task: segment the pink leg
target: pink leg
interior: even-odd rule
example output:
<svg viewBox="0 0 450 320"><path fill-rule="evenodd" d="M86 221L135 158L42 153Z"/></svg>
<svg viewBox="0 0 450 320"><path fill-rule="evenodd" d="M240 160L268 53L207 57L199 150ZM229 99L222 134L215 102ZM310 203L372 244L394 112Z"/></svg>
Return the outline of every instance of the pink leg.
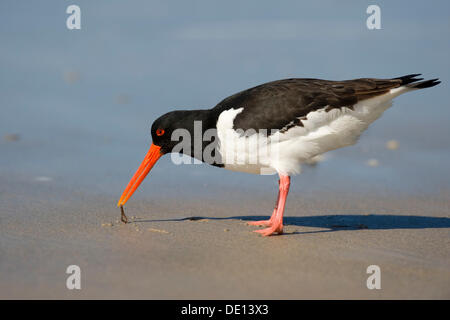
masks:
<svg viewBox="0 0 450 320"><path fill-rule="evenodd" d="M254 231L264 235L262 236L267 236L271 235L276 232L280 234L283 232L283 217L285 206L287 196L289 191L290 183L290 176L285 176L280 174L279 193L279 197L275 215L268 221L272 220L271 225L267 228L260 230Z"/></svg>
<svg viewBox="0 0 450 320"><path fill-rule="evenodd" d="M280 196L280 192L278 192L278 195L274 210L270 219L269 220L253 221L247 223L248 225L263 226L271 226L275 218L277 212L278 204ZM280 181L278 181L279 186L280 185Z"/></svg>

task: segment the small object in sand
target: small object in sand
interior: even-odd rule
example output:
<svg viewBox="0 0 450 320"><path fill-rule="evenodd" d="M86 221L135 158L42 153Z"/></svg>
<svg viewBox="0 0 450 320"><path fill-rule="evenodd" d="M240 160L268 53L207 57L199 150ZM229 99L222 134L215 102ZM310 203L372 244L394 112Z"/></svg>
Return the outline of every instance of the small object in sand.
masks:
<svg viewBox="0 0 450 320"><path fill-rule="evenodd" d="M399 147L399 142L396 140L390 140L386 142L386 148L390 150L397 150Z"/></svg>
<svg viewBox="0 0 450 320"><path fill-rule="evenodd" d="M369 159L366 163L368 166L373 167L378 167L379 165L379 161L377 159L371 158L373 159Z"/></svg>
<svg viewBox="0 0 450 320"><path fill-rule="evenodd" d="M224 232L228 232L230 230L226 228L225 227Z"/></svg>
<svg viewBox="0 0 450 320"><path fill-rule="evenodd" d="M18 134L8 134L4 135L4 140L10 142L14 142L20 140L20 135Z"/></svg>
<svg viewBox="0 0 450 320"><path fill-rule="evenodd" d="M168 234L169 232L165 230L152 228L148 228L148 231L160 233Z"/></svg>
<svg viewBox="0 0 450 320"><path fill-rule="evenodd" d="M127 222L128 224L128 220L127 216L126 216L122 205L120 206L121 212L121 221L126 224Z"/></svg>
<svg viewBox="0 0 450 320"><path fill-rule="evenodd" d="M104 227L111 227L114 225L111 223L102 223L101 226Z"/></svg>

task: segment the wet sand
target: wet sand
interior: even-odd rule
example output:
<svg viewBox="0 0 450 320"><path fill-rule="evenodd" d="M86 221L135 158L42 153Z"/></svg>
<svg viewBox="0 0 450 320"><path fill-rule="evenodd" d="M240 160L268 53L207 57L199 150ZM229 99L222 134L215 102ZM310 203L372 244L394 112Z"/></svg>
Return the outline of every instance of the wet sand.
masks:
<svg viewBox="0 0 450 320"><path fill-rule="evenodd" d="M48 184L37 188L35 184L21 180L8 180L8 189L2 184L0 196L2 205L0 219L0 298L52 299L111 298L140 299L340 299L450 299L450 190L430 195L394 195L324 192L302 194L294 190L288 199L284 235L264 238L250 231L258 228L245 225L247 221L271 214L273 193L257 192L253 195L225 190L220 195L189 198L180 193L179 197L149 197L132 200L126 208L126 213L132 222L126 225L120 222L120 211L115 205L116 199L108 196L90 196L84 191L68 190ZM66 290L66 267L73 264L81 266L81 290ZM369 290L366 286L368 265L378 265L381 269L381 290Z"/></svg>

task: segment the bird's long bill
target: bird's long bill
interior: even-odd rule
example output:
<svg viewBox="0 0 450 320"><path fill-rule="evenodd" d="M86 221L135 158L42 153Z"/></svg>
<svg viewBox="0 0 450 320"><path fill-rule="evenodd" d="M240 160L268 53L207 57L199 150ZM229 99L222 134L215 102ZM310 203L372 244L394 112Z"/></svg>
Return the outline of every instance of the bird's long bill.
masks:
<svg viewBox="0 0 450 320"><path fill-rule="evenodd" d="M118 207L123 206L128 200L139 186L148 174L154 165L157 161L162 155L161 150L160 152L161 147L152 144L149 150L140 166L128 184L121 197L118 203Z"/></svg>

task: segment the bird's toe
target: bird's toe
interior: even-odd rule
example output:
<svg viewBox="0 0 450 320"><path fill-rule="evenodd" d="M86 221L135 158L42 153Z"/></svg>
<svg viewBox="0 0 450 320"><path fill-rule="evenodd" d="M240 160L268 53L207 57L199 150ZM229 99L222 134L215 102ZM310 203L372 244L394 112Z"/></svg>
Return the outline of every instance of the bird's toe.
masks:
<svg viewBox="0 0 450 320"><path fill-rule="evenodd" d="M262 220L260 221L255 221L247 222L248 225L257 226L270 226L272 225L272 221L270 220Z"/></svg>
<svg viewBox="0 0 450 320"><path fill-rule="evenodd" d="M271 227L259 230L257 230L253 231L259 233L263 236L269 236L275 233L282 234L283 232L283 226L281 225L272 225Z"/></svg>

